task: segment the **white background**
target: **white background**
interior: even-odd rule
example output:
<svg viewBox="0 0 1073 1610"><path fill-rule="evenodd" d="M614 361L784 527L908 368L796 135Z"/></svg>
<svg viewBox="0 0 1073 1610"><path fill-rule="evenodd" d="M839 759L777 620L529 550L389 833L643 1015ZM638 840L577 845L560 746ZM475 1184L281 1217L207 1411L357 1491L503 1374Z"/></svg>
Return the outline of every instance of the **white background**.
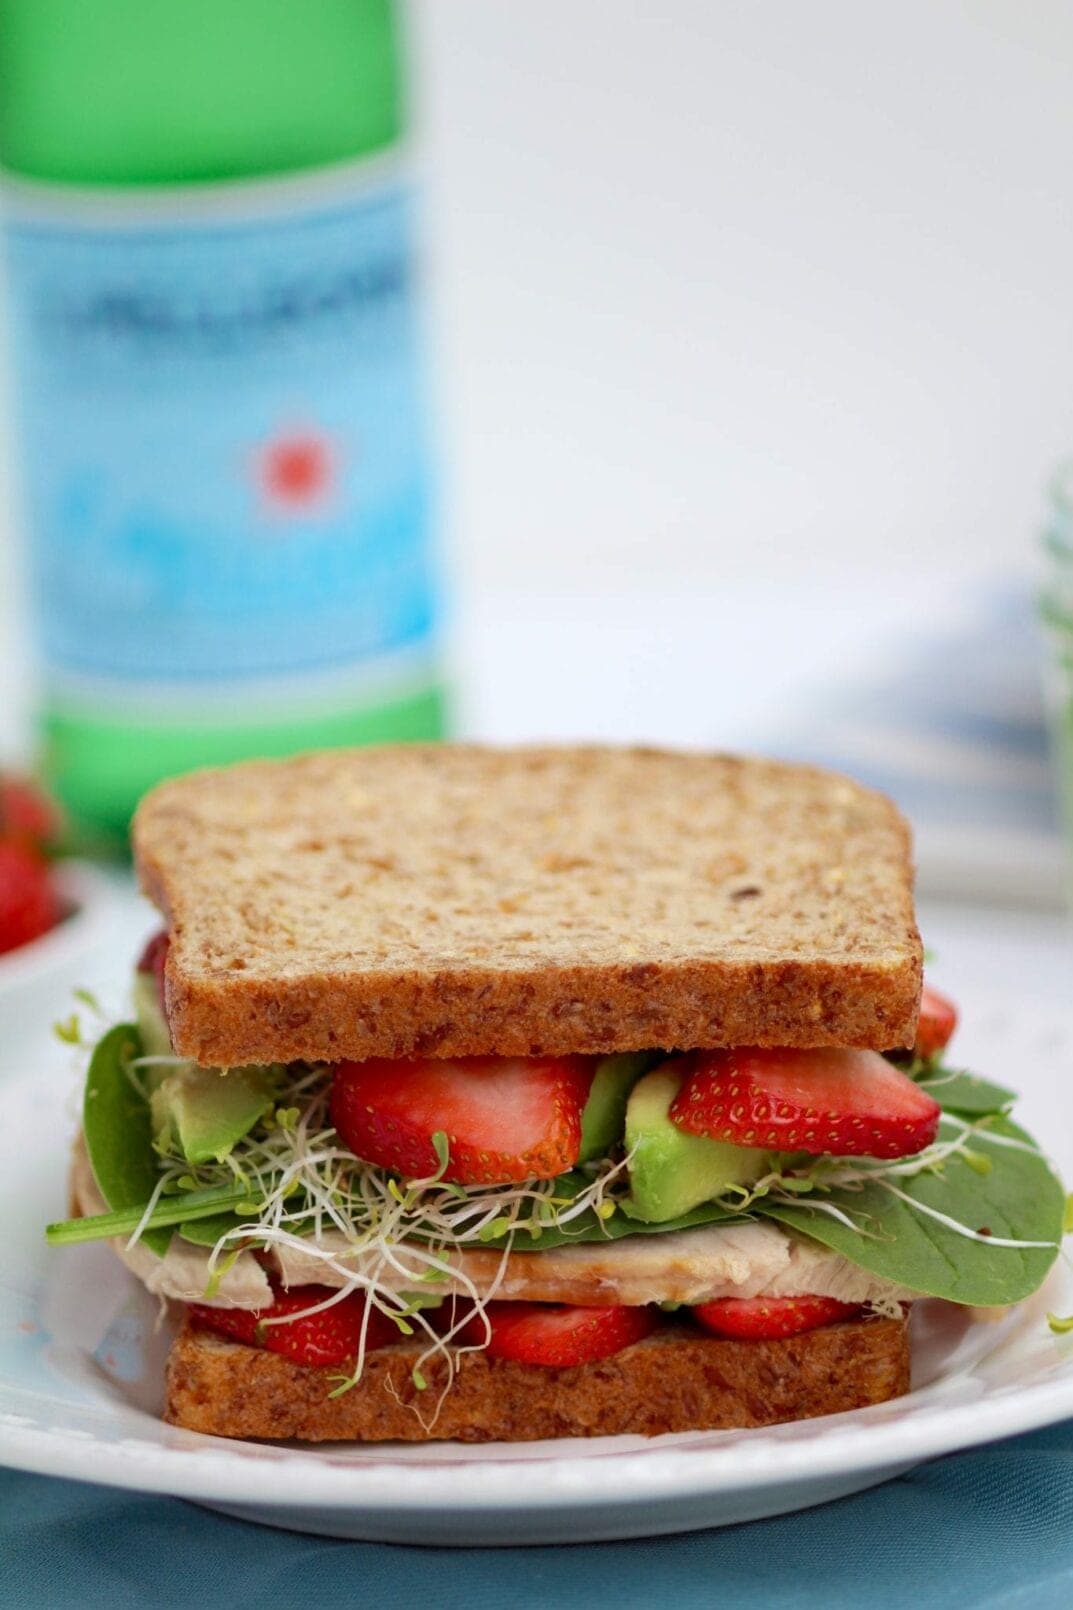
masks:
<svg viewBox="0 0 1073 1610"><path fill-rule="evenodd" d="M645 5L612 0L420 0L412 12L429 176L442 432L454 538L478 584L628 589L677 578L714 584L730 576L842 574L846 566L918 569L923 590L935 564L981 569L1028 566L1046 477L1073 443L1073 7L1058 0L902 0L896 7L852 0L670 0Z"/></svg>

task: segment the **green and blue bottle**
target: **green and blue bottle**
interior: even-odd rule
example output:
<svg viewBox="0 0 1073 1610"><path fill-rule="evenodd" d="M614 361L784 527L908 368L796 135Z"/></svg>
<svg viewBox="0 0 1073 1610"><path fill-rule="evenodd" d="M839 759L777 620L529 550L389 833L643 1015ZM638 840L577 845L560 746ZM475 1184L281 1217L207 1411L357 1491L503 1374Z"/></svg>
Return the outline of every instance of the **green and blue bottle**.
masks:
<svg viewBox="0 0 1073 1610"><path fill-rule="evenodd" d="M437 666L437 576L430 540L428 468L416 305L413 199L406 167L397 26L391 0L0 0L0 158L6 171L5 236L30 567L39 630L43 769L83 828L120 838L139 795L157 779L199 765L324 745L440 735L444 704Z"/></svg>

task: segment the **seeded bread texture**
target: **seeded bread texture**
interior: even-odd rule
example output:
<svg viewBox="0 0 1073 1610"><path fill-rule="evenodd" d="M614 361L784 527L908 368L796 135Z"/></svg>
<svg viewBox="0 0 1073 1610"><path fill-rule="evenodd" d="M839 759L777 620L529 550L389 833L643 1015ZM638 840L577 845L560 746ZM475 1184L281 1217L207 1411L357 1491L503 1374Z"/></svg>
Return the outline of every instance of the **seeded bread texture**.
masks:
<svg viewBox="0 0 1073 1610"><path fill-rule="evenodd" d="M888 799L837 775L802 766L722 755L615 748L502 749L414 745L327 752L197 773L160 785L145 798L134 821L134 851L142 888L163 912L173 938L166 973L167 1014L177 1051L204 1064L491 1053L521 1055L754 1045L898 1047L913 1041L923 960L913 915L909 829Z"/></svg>
<svg viewBox="0 0 1073 1610"><path fill-rule="evenodd" d="M425 1428L417 1412L429 1420L443 1382L434 1362L422 1366L429 1385L419 1394L410 1375L421 1349L400 1345L369 1354L360 1384L332 1399L340 1372L304 1367L278 1355L223 1338L188 1321L172 1348L167 1368L165 1420L193 1431L236 1438L369 1441L510 1441L752 1427L846 1411L889 1400L909 1391L909 1342L905 1320L875 1319L833 1325L795 1337L766 1341L740 1341L708 1337L684 1327L667 1330L599 1362L565 1368L543 1368L471 1353L463 1356L434 1426Z"/></svg>

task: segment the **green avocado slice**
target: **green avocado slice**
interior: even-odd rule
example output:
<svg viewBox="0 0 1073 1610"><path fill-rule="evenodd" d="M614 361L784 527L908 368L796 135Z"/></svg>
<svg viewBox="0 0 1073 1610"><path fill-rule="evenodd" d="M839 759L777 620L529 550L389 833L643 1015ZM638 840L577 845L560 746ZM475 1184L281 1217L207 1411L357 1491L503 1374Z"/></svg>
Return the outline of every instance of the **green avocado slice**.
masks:
<svg viewBox="0 0 1073 1610"><path fill-rule="evenodd" d="M189 1064L165 1075L150 1096L153 1129L158 1146L166 1150L172 1141L192 1164L223 1160L274 1103L278 1079L275 1068L254 1066L231 1069L205 1068Z"/></svg>
<svg viewBox="0 0 1073 1610"><path fill-rule="evenodd" d="M669 1108L679 1089L682 1077L671 1062L664 1062L644 1075L632 1090L627 1104L625 1134L631 1189L626 1209L633 1217L652 1222L676 1218L722 1194L730 1185L750 1185L770 1169L770 1154L764 1150L742 1147L693 1135L681 1130L669 1117Z"/></svg>
<svg viewBox="0 0 1073 1610"><path fill-rule="evenodd" d="M604 1058L597 1065L590 1092L581 1116L581 1148L578 1161L583 1162L606 1157L623 1137L628 1097L637 1081L660 1056L658 1052L612 1054Z"/></svg>

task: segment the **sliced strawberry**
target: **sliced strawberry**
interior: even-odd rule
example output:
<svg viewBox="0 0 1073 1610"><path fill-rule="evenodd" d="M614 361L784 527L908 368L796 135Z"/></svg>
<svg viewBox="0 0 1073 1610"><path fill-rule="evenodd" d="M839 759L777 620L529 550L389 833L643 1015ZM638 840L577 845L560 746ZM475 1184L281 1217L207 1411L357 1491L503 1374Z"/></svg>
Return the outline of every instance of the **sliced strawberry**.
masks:
<svg viewBox="0 0 1073 1610"><path fill-rule="evenodd" d="M13 950L45 934L59 922L62 912L60 903L51 883L48 866L37 851L20 841L0 837L0 953Z"/></svg>
<svg viewBox="0 0 1073 1610"><path fill-rule="evenodd" d="M495 1184L554 1177L576 1164L580 1150L581 1112L591 1084L594 1060L580 1057L522 1059L477 1057L460 1059L375 1060L339 1063L335 1073L331 1103L332 1121L342 1140L358 1157L411 1179L433 1176L441 1166L431 1137L439 1131L447 1136L448 1162L443 1178L461 1184Z"/></svg>
<svg viewBox="0 0 1073 1610"><path fill-rule="evenodd" d="M922 991L920 1013L914 1049L919 1057L928 1059L945 1049L957 1026L958 1014L956 1006L947 998L926 984Z"/></svg>
<svg viewBox="0 0 1073 1610"><path fill-rule="evenodd" d="M848 1304L828 1297L806 1295L785 1297L725 1298L695 1306L692 1310L694 1318L706 1330L720 1336L745 1339L772 1339L796 1335L840 1321L858 1318L862 1311L861 1306Z"/></svg>
<svg viewBox="0 0 1073 1610"><path fill-rule="evenodd" d="M686 1076L669 1110L673 1121L688 1132L743 1146L822 1154L892 1158L916 1154L935 1139L940 1113L938 1103L884 1057L874 1051L838 1049L745 1049L690 1053L678 1062Z"/></svg>
<svg viewBox="0 0 1073 1610"><path fill-rule="evenodd" d="M647 1337L660 1322L651 1309L643 1307L582 1307L506 1301L489 1303L484 1311L491 1334L485 1348L487 1329L479 1314L468 1321L456 1339L464 1345L484 1347L489 1357L548 1367L565 1367L601 1360Z"/></svg>
<svg viewBox="0 0 1073 1610"><path fill-rule="evenodd" d="M164 973L169 947L169 936L166 930L161 930L152 936L145 946L137 963L136 971L143 974L155 975L161 1012L165 1012Z"/></svg>
<svg viewBox="0 0 1073 1610"><path fill-rule="evenodd" d="M285 1356L297 1363L314 1367L339 1365L358 1356L367 1305L360 1293L351 1293L316 1314L306 1311L334 1295L332 1288L310 1285L278 1293L270 1307L255 1312L190 1304L189 1313L198 1323L221 1334ZM400 1332L389 1318L375 1308L369 1310L365 1338L366 1351L372 1351L399 1340ZM265 1323L280 1320L284 1323Z"/></svg>
<svg viewBox="0 0 1073 1610"><path fill-rule="evenodd" d="M39 786L24 777L4 773L0 778L0 830L3 834L42 850L58 838L63 821L58 809Z"/></svg>

